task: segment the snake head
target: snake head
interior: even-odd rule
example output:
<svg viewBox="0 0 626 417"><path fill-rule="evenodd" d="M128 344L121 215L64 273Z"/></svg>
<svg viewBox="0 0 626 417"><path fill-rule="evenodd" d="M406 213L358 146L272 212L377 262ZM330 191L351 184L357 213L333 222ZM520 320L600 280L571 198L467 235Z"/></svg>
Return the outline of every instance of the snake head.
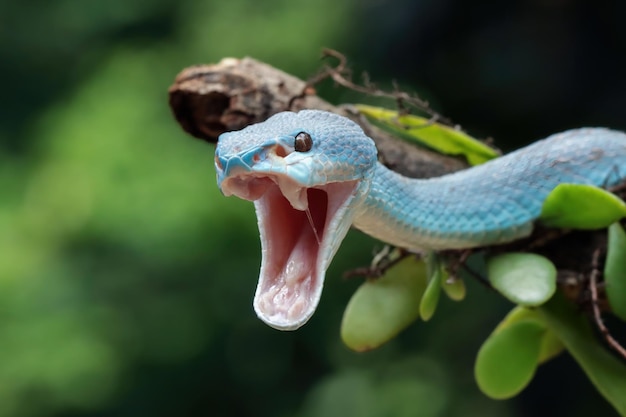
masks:
<svg viewBox="0 0 626 417"><path fill-rule="evenodd" d="M286 112L278 114L261 123L250 126L240 131L221 134L217 145L215 160L218 186L225 196L233 195L254 202L258 221L262 251L260 274L253 306L258 316L269 325L280 330L294 330L303 325L313 314L321 296L326 270L339 247L369 189L369 178L376 162L377 152L373 141L365 135L357 124L336 114L320 111L306 110L298 113Z"/></svg>

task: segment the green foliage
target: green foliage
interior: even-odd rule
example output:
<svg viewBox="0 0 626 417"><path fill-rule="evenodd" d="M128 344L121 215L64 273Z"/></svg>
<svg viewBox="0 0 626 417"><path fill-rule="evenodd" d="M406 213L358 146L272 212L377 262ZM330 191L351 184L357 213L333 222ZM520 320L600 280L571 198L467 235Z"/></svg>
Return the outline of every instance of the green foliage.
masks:
<svg viewBox="0 0 626 417"><path fill-rule="evenodd" d="M448 279L442 280L442 288L446 294L451 300L456 301L461 301L465 299L467 290L464 281L461 279L456 278L452 280Z"/></svg>
<svg viewBox="0 0 626 417"><path fill-rule="evenodd" d="M626 233L619 223L614 223L609 227L608 234L607 256L604 269L605 289L608 299L610 305L614 314L626 322Z"/></svg>
<svg viewBox="0 0 626 417"><path fill-rule="evenodd" d="M562 341L558 337L555 332L547 328L541 340L540 352L538 360L539 364L546 362L560 354L564 349L565 347Z"/></svg>
<svg viewBox="0 0 626 417"><path fill-rule="evenodd" d="M536 309L520 306L515 306L499 324L494 331L494 334L507 327L512 326L521 321L530 321L540 326L544 329L540 344L540 351L538 359L538 363L540 364L556 356L563 351L564 347L562 343L555 333L548 328L545 321Z"/></svg>
<svg viewBox="0 0 626 417"><path fill-rule="evenodd" d="M582 315L570 304L557 294L547 303L542 306L538 310L549 327L563 343L567 350L575 359L598 390L620 415L626 415L626 398L624 394L626 390L626 365L614 356L602 345L598 341L587 319Z"/></svg>
<svg viewBox="0 0 626 417"><path fill-rule="evenodd" d="M556 292L556 279L557 271L553 264L546 258L537 254L525 253L506 253L489 259L487 265L487 276L492 286L504 296L514 303L525 306L535 306L543 304Z"/></svg>
<svg viewBox="0 0 626 417"><path fill-rule="evenodd" d="M515 395L529 383L538 365L554 357L565 347L576 360L598 390L615 408L623 416L626 412L626 403L623 396L626 389L626 366L617 359L599 343L588 321L558 294L536 310L518 307L512 311L494 331L481 348L477 357L475 369L477 383L483 392L494 398L508 398Z"/></svg>
<svg viewBox="0 0 626 417"><path fill-rule="evenodd" d="M357 109L371 120L392 132L400 136L427 146L441 153L451 155L461 155L465 157L470 165L478 165L498 156L497 152L488 146L466 134L462 131L430 120L426 118L413 115L400 115L397 111L364 105L356 105Z"/></svg>
<svg viewBox="0 0 626 417"><path fill-rule="evenodd" d="M412 257L408 257L389 269L383 277L368 280L359 287L352 297L345 310L341 326L341 338L347 346L356 351L364 351L378 347L395 336L418 317L420 313L420 302L426 288L428 278L425 263Z"/></svg>
<svg viewBox="0 0 626 417"><path fill-rule="evenodd" d="M306 417L329 416L354 416L365 417L404 416L409 417L417 415L428 417L441 415L445 409L448 399L447 378L437 363L415 355L387 364L379 369L365 371L345 370L323 381L307 398L302 415ZM416 409L415 404L419 405Z"/></svg>
<svg viewBox="0 0 626 417"><path fill-rule="evenodd" d="M475 375L478 386L487 395L495 399L502 399L509 398L519 393L531 380L535 372L539 359L544 328L536 322L522 320L493 333L485 342L478 353L475 368Z"/></svg>
<svg viewBox="0 0 626 417"><path fill-rule="evenodd" d="M538 365L558 355L563 349L563 344L547 326L541 315L537 311L524 307L518 306L509 313L486 340L478 353L475 366L475 375L478 386L487 395L493 398L500 399L509 398L519 393L531 380Z"/></svg>
<svg viewBox="0 0 626 417"><path fill-rule="evenodd" d="M345 309L341 326L341 337L346 346L356 351L367 351L378 347L390 340L418 318L428 322L434 314L440 297L441 289L445 288L451 299L458 301L464 298L466 290L463 281L459 279L452 283L446 283L447 275L439 258L435 253L429 253L425 261L411 256L404 258L385 271L383 277L367 279L353 295Z"/></svg>
<svg viewBox="0 0 626 417"><path fill-rule="evenodd" d="M203 241L202 226L211 214L210 197L219 195L201 182L188 179L205 177L205 160L210 158L210 150L192 143L185 147L170 138L178 136L176 127L166 122L166 110L157 104L162 96L158 89L167 74L145 73L144 65L159 57L121 51L84 90L63 107L52 111L36 125L40 140L36 164L25 167L23 195L3 199L0 209L7 226L1 235L0 298L4 319L0 321L0 341L4 360L0 360L0 415L17 416L63 408L92 409L103 406L117 390L129 364L138 357L157 362L179 361L197 354L209 338L213 327L202 307L207 304L207 287L196 281L197 297L182 298L180 288L195 282L171 274L187 262L194 262L189 250ZM25 392L42 392L40 399L30 398Z"/></svg>
<svg viewBox="0 0 626 417"><path fill-rule="evenodd" d="M435 312L441 291L442 284L445 280L443 277L442 265L437 255L432 252L426 255L426 262L428 277L428 283L425 291L419 305L419 313L422 320L427 321L431 319Z"/></svg>
<svg viewBox="0 0 626 417"><path fill-rule="evenodd" d="M543 204L540 220L547 226L558 228L591 229L599 229L607 227L621 218L626 217L626 203L613 194L598 187L580 184L560 184L549 194Z"/></svg>

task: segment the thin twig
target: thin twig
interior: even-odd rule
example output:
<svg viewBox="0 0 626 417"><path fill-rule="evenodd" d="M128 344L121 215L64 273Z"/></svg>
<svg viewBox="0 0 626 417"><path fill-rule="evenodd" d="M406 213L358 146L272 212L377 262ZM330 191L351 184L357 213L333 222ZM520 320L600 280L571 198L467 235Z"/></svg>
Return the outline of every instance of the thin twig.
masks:
<svg viewBox="0 0 626 417"><path fill-rule="evenodd" d="M455 251L454 255L449 257L448 262L446 266L449 276L446 282L450 284L459 280L458 272L461 267L465 267L466 262L470 255L471 255L476 251L473 249L466 249L459 251Z"/></svg>
<svg viewBox="0 0 626 417"><path fill-rule="evenodd" d="M598 302L597 280L600 272L598 267L599 263L600 249L596 249L593 254L592 263L592 270L590 276L590 281L589 286L591 294L593 317L597 327L610 347L614 349L622 358L626 359L626 349L623 348L619 342L614 339L605 325L602 319L600 309Z"/></svg>
<svg viewBox="0 0 626 417"><path fill-rule="evenodd" d="M550 243L567 235L573 231L570 229L547 229L539 234L529 242L527 246L528 250L533 250L547 246Z"/></svg>
<svg viewBox="0 0 626 417"><path fill-rule="evenodd" d="M462 269L472 276L474 279L485 287L492 291L497 292L486 277L484 276L467 265L467 263L462 263L461 265Z"/></svg>
<svg viewBox="0 0 626 417"><path fill-rule="evenodd" d="M323 50L323 57L331 57L337 59L338 62L335 67L327 66L319 73L308 81L308 85L312 86L328 78L340 85L351 90L371 96L391 99L395 101L399 110L403 113L408 113L407 105L425 113L431 116L431 123L438 122L452 127L457 128L450 120L432 109L428 102L416 96L400 90L397 84L394 82L394 89L390 92L379 89L371 82L366 74L363 76L364 80L364 85L355 84L351 79L351 72L348 67L346 57L337 51L330 49Z"/></svg>

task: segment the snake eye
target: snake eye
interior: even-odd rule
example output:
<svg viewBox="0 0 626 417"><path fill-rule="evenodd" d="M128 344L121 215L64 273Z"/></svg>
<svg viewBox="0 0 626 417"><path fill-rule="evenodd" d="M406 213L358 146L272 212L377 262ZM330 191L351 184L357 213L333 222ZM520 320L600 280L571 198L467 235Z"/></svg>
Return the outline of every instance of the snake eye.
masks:
<svg viewBox="0 0 626 417"><path fill-rule="evenodd" d="M309 133L303 132L299 132L295 137L294 147L295 151L300 152L307 152L312 148L313 142L311 137Z"/></svg>

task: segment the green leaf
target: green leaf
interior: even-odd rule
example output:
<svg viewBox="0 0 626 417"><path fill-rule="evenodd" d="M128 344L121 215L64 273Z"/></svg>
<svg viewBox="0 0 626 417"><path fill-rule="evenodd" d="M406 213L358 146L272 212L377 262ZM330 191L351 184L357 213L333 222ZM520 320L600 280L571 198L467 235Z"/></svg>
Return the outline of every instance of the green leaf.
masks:
<svg viewBox="0 0 626 417"><path fill-rule="evenodd" d="M455 279L450 282L445 278L442 282L442 288L446 294L451 300L456 301L461 301L465 298L466 294L466 287L462 279Z"/></svg>
<svg viewBox="0 0 626 417"><path fill-rule="evenodd" d="M559 337L552 330L548 328L544 333L541 341L539 358L538 359L538 363L541 364L546 362L560 354L564 350L565 346Z"/></svg>
<svg viewBox="0 0 626 417"><path fill-rule="evenodd" d="M477 165L499 156L495 150L457 129L434 122L426 118L413 115L401 115L396 111L382 108L358 104L354 105L362 114L394 133L427 146L441 153L451 155L464 155L470 165Z"/></svg>
<svg viewBox="0 0 626 417"><path fill-rule="evenodd" d="M613 223L608 230L608 245L606 261L604 269L604 277L606 285L606 291L609 303L614 314L621 319L626 321L626 234L620 223Z"/></svg>
<svg viewBox="0 0 626 417"><path fill-rule="evenodd" d="M538 360L539 364L546 362L562 352L564 348L563 344L553 331L548 328L544 318L537 310L521 306L515 306L499 324L494 331L494 333L498 332L503 329L522 321L528 321L533 322L543 327L545 331L540 340L540 350Z"/></svg>
<svg viewBox="0 0 626 417"><path fill-rule="evenodd" d="M477 383L482 392L493 399L503 399L512 397L521 391L531 380L536 370L539 357L542 337L545 331L545 327L539 323L531 320L520 320L492 333L482 346L477 356L474 372Z"/></svg>
<svg viewBox="0 0 626 417"><path fill-rule="evenodd" d="M547 326L546 325L542 317L534 310L526 307L520 306L515 306L505 317L498 325L493 332L497 332L501 330L517 323L521 321L532 321L544 327Z"/></svg>
<svg viewBox="0 0 626 417"><path fill-rule="evenodd" d="M488 279L494 288L514 303L526 306L536 306L544 303L553 295L556 289L556 268L548 259L540 255L528 253L506 253L492 258L487 261L487 269Z"/></svg>
<svg viewBox="0 0 626 417"><path fill-rule="evenodd" d="M610 192L594 186L581 184L560 184L548 195L543 204L540 220L546 225L552 227L582 229L598 229L606 227L626 216L626 203Z"/></svg>
<svg viewBox="0 0 626 417"><path fill-rule="evenodd" d="M427 274L429 278L428 284L419 305L419 313L422 320L427 321L433 316L436 309L441 291L442 276L443 274L441 263L438 257L435 253L431 252L426 257Z"/></svg>
<svg viewBox="0 0 626 417"><path fill-rule="evenodd" d="M345 310L341 326L341 337L345 344L350 348L356 351L364 351L374 349L392 338L416 319L419 315L419 306L426 287L427 279L426 264L421 260L410 257L403 260L388 270L383 277L367 281L359 287L352 297Z"/></svg>
<svg viewBox="0 0 626 417"><path fill-rule="evenodd" d="M585 372L591 381L608 402L612 404L620 415L626 416L626 369L626 365L609 352L597 339L587 319L560 295L556 294L550 301L537 309L544 318L548 326L564 344L567 349Z"/></svg>

